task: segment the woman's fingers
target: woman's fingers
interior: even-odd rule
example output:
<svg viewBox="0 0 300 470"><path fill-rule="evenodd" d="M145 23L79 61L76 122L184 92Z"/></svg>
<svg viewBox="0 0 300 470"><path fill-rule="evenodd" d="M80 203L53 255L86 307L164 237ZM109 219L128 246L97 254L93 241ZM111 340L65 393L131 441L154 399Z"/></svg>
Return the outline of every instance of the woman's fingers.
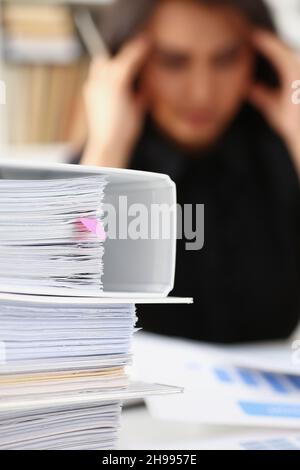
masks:
<svg viewBox="0 0 300 470"><path fill-rule="evenodd" d="M100 55L93 58L90 64L88 78L90 80L98 79L105 65L109 63L110 59L103 55L103 56Z"/></svg>
<svg viewBox="0 0 300 470"><path fill-rule="evenodd" d="M137 37L129 41L122 49L118 55L115 59L115 64L121 79L128 83L132 81L138 73L140 69L145 61L151 45L149 38L144 32Z"/></svg>
<svg viewBox="0 0 300 470"><path fill-rule="evenodd" d="M142 94L142 90L138 90L133 94L131 85L136 77L141 66L145 60L147 51L149 47L149 43L145 38L140 36L127 43L115 57L100 56L96 57L91 62L88 79L84 88L84 94L89 127L88 142L83 162L107 166L126 167L133 147L138 137L142 125L147 103L146 97Z"/></svg>
<svg viewBox="0 0 300 470"><path fill-rule="evenodd" d="M250 100L265 116L273 128L284 138L287 143L293 142L299 134L299 107L293 104L292 91L293 89L292 84L300 77L300 62L297 54L272 34L265 32L260 32L255 34L255 43L260 52L264 54L273 65L277 69L281 79L281 87L274 90L262 84L254 84L250 93ZM299 146L298 142L295 146Z"/></svg>
<svg viewBox="0 0 300 470"><path fill-rule="evenodd" d="M115 77L118 81L129 85L134 79L145 60L150 46L150 42L148 38L145 34L140 34L139 36L131 40L124 46L116 57L112 58L108 58L105 56L98 56L93 59L90 65L88 80L98 80L105 70L107 70L112 80Z"/></svg>

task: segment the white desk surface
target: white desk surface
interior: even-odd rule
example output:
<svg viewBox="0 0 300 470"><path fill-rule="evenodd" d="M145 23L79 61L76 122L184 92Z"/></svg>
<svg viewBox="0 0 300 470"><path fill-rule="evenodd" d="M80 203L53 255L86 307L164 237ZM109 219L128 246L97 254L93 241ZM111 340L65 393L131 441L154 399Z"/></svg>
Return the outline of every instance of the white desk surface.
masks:
<svg viewBox="0 0 300 470"><path fill-rule="evenodd" d="M146 407L141 407L137 408L124 408L122 415L121 428L118 449L127 450L140 450L171 449L188 450L192 449L203 448L207 442L213 446L215 441L223 439L229 439L238 435L242 439L250 433L256 432L260 433L271 431L262 429L230 426L212 426L190 423L179 423L155 419L151 416ZM294 339L300 339L300 327L294 332ZM279 434L282 431L278 430Z"/></svg>
<svg viewBox="0 0 300 470"><path fill-rule="evenodd" d="M212 426L196 424L170 422L154 419L149 413L145 406L137 408L131 408L123 410L118 450L188 450L205 449L205 443L208 443L210 450L216 441L216 451L218 448L218 441L224 439L229 439L238 435L242 439L250 433L256 432L254 428L242 428L226 426ZM265 432L261 428L258 433Z"/></svg>

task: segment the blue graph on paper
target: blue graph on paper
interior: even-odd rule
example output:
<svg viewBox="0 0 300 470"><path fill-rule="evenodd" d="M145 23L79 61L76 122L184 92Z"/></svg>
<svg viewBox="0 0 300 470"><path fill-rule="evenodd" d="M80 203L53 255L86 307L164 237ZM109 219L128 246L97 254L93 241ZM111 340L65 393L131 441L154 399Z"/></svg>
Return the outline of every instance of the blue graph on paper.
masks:
<svg viewBox="0 0 300 470"><path fill-rule="evenodd" d="M221 367L214 367L213 372L216 379L224 385L242 384L249 388L257 390L262 387L267 387L276 395L281 398L292 394L299 393L299 404L287 403L286 404L281 402L275 403L251 401L242 400L238 402L240 408L247 416L287 418L293 420L300 419L300 377L291 375L279 374L268 372L264 372L241 368L237 368L233 370Z"/></svg>
<svg viewBox="0 0 300 470"><path fill-rule="evenodd" d="M300 437L295 437L291 439L283 437L283 438L270 439L266 439L261 441L257 440L249 441L244 441L240 443L241 448L245 450L260 450L264 451L269 450L284 450L288 451L295 450L300 450Z"/></svg>

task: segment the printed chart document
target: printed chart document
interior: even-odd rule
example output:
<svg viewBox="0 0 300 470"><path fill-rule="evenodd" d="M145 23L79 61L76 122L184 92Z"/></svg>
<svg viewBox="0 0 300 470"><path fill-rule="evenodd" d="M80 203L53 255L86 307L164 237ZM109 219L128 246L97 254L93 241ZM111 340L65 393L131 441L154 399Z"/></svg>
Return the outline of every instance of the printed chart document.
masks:
<svg viewBox="0 0 300 470"><path fill-rule="evenodd" d="M292 374L290 370L286 373L266 370L257 363L257 367L248 368L240 364L238 352L234 355L231 349L210 346L190 341L173 339L140 332L135 337L135 373L139 378L148 380L154 377L169 384L182 386L185 394L175 397L171 397L166 403L154 398L147 401L151 411L155 417L177 421L185 421L216 424L289 428L300 428L300 374ZM257 349L256 354L258 359L259 353Z"/></svg>

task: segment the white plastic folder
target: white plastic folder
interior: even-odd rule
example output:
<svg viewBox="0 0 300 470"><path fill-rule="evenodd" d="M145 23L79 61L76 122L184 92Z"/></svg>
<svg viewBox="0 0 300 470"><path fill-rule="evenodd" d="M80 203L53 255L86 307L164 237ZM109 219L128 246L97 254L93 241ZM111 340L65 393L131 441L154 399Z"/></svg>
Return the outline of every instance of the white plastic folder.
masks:
<svg viewBox="0 0 300 470"><path fill-rule="evenodd" d="M171 208L176 206L176 186L167 175L127 170L122 170L59 164L39 164L0 160L0 291L5 292L48 295L148 298L166 297L174 286L177 222L175 209L170 215L167 239L162 233L156 238L132 239L116 232L117 236L103 241L93 233L86 230L80 221L85 218L102 221L104 206L109 205L115 208L117 225L121 225L121 218L127 216L125 208L120 206L120 198L126 197L126 205L129 209L134 204L143 205L150 215L152 205L166 205Z"/></svg>

